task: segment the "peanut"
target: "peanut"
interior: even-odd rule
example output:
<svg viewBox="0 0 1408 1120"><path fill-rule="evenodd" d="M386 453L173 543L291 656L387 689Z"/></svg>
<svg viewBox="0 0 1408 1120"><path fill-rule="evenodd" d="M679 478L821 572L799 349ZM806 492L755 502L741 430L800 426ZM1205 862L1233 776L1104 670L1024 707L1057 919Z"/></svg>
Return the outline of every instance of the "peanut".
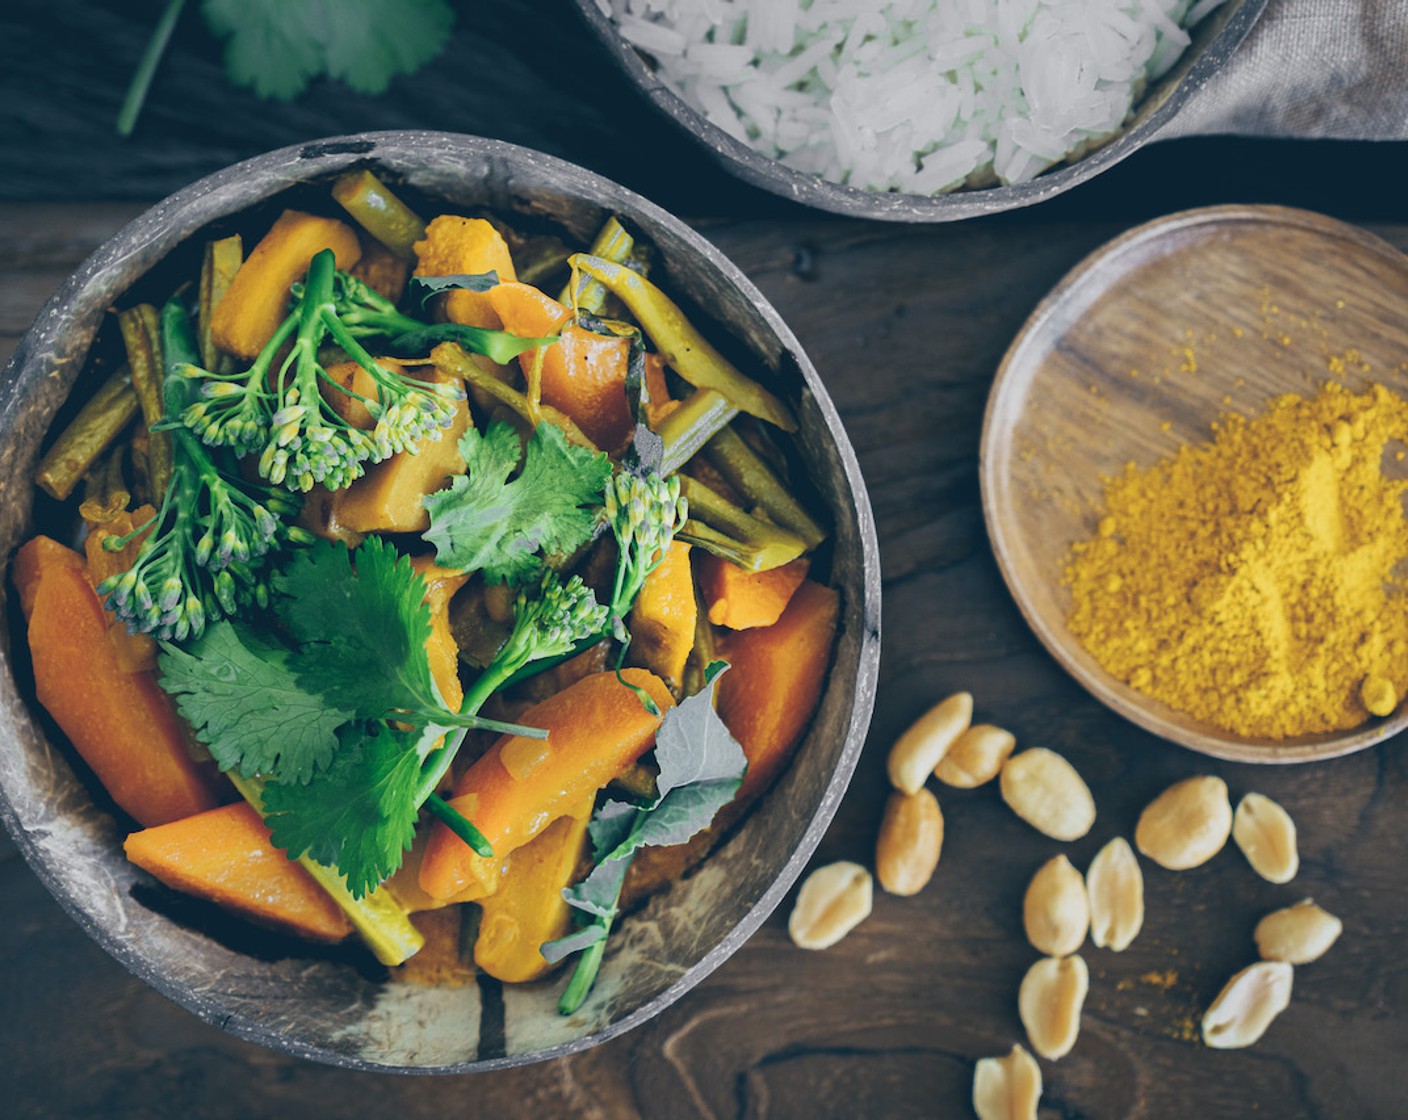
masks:
<svg viewBox="0 0 1408 1120"><path fill-rule="evenodd" d="M1187 779L1168 788L1144 809L1136 827L1135 840L1140 852L1168 870L1181 870L1196 867L1208 861L1224 846L1231 831L1232 811L1225 782L1217 777L1204 775Z"/></svg>
<svg viewBox="0 0 1408 1120"><path fill-rule="evenodd" d="M1256 926L1254 936L1261 957L1266 960L1298 965L1309 963L1321 957L1336 941L1342 932L1342 921L1306 898L1294 906L1269 913Z"/></svg>
<svg viewBox="0 0 1408 1120"><path fill-rule="evenodd" d="M963 733L939 762L934 772L939 781L956 788L976 788L997 777L1015 747L1015 738L1010 732L990 724L980 724L971 727Z"/></svg>
<svg viewBox="0 0 1408 1120"><path fill-rule="evenodd" d="M946 753L969 726L974 702L969 692L959 692L941 701L922 716L894 743L888 758L888 774L893 787L911 795L918 791Z"/></svg>
<svg viewBox="0 0 1408 1120"><path fill-rule="evenodd" d="M1090 913L1084 879L1064 855L1058 855L1042 866L1033 877L1025 893L1023 913L1025 930L1029 941L1038 951L1053 957L1061 957L1076 952L1084 941L1089 927Z"/></svg>
<svg viewBox="0 0 1408 1120"><path fill-rule="evenodd" d="M976 1065L973 1086L973 1108L979 1120L1035 1120L1042 1091L1042 1076L1037 1062L1020 1044L1016 1044L1007 1056L980 1059Z"/></svg>
<svg viewBox="0 0 1408 1120"><path fill-rule="evenodd" d="M1086 886L1089 903L1092 939L1097 947L1107 947L1113 951L1124 951L1139 933L1144 919L1144 897L1142 873L1132 850L1123 838L1117 837L1106 844L1092 861L1086 876Z"/></svg>
<svg viewBox="0 0 1408 1120"><path fill-rule="evenodd" d="M1202 1020L1202 1039L1210 1048L1229 1049L1247 1047L1259 1040L1276 1016L1288 1006L1292 990L1293 968L1289 963L1274 961L1260 961L1234 974L1215 999Z"/></svg>
<svg viewBox="0 0 1408 1120"><path fill-rule="evenodd" d="M806 949L825 949L837 943L871 913L873 889L870 872L860 865L846 860L816 868L803 883L788 922L789 935L798 947Z"/></svg>
<svg viewBox="0 0 1408 1120"><path fill-rule="evenodd" d="M1032 748L1010 758L1002 768L1000 782L1002 797L1018 816L1042 833L1057 840L1072 841L1085 835L1094 823L1096 813L1094 801L1089 789L1072 766L1062 756L1043 748Z"/></svg>
<svg viewBox="0 0 1408 1120"><path fill-rule="evenodd" d="M1080 1018L1089 983L1088 970L1082 958L1077 955L1061 958L1043 958L1032 965L1023 979L1019 991L1019 1013L1034 1051L1048 1060L1057 1060L1069 1052L1075 1043L1079 1032Z"/></svg>
<svg viewBox="0 0 1408 1120"><path fill-rule="evenodd" d="M938 801L928 789L921 789L913 795L894 790L889 797L877 840L875 861L876 875L882 887L889 893L904 896L914 895L928 883L939 861L944 835L944 821Z"/></svg>
<svg viewBox="0 0 1408 1120"><path fill-rule="evenodd" d="M1278 803L1258 793L1249 793L1242 798L1233 817L1232 837L1258 875L1273 883L1283 884L1293 880L1299 868L1296 827L1291 817Z"/></svg>

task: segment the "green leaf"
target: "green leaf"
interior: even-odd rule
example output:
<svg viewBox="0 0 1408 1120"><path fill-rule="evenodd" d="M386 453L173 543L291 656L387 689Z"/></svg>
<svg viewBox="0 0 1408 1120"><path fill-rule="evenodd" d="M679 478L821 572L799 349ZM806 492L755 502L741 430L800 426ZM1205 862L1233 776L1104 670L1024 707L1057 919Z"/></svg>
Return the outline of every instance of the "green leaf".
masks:
<svg viewBox="0 0 1408 1120"><path fill-rule="evenodd" d="M417 298L417 305L422 307L430 297L448 290L466 290L476 292L486 292L500 283L496 270L485 273L475 274L459 274L435 276L414 276L409 279L407 287L408 295Z"/></svg>
<svg viewBox="0 0 1408 1120"><path fill-rule="evenodd" d="M465 475L455 477L450 488L428 496L424 501L432 522L423 537L435 546L438 564L462 571L483 571L489 582L525 583L542 573L542 553L568 554L590 539L611 467L608 456L569 445L561 431L548 423L539 424L524 452L513 426L498 420L483 435L471 427L458 444L467 467ZM507 481L522 457L524 463L517 478Z"/></svg>
<svg viewBox="0 0 1408 1120"><path fill-rule="evenodd" d="M554 344L559 340L557 336L535 338L518 336L505 331L453 323L427 325L422 328L397 335L389 340L388 347L396 354L414 356L427 354L436 344L446 341L458 342L465 350L489 357L491 361L501 365L506 364L525 352Z"/></svg>
<svg viewBox="0 0 1408 1120"><path fill-rule="evenodd" d="M371 536L353 553L340 543L322 541L294 554L288 566L274 577L274 588L282 596L277 609L289 632L304 648L295 665L301 686L319 691L330 702L367 718L383 718L395 712L435 712L445 707L433 683L426 646L431 634L430 609L424 601L425 586L409 558L400 556L390 543Z"/></svg>
<svg viewBox="0 0 1408 1120"><path fill-rule="evenodd" d="M718 678L727 667L727 662L713 662L706 671L706 687L684 700L668 713L657 733L655 753L660 772L656 783L662 802L673 790L697 784L711 784L718 781L740 781L747 767L746 755L715 710L714 699Z"/></svg>
<svg viewBox="0 0 1408 1120"><path fill-rule="evenodd" d="M225 63L230 79L264 98L286 100L301 94L311 80L324 75L343 81L361 93L383 93L394 76L413 72L441 52L453 27L454 11L446 0L339 0L334 5L322 0L203 0L202 11L208 26L217 37L226 38Z"/></svg>
<svg viewBox="0 0 1408 1120"><path fill-rule="evenodd" d="M346 878L348 888L355 898L362 898L397 870L413 841L418 810L415 793L421 771L415 733L395 731L380 723L349 725L344 731L342 744L331 766L314 782L304 786L269 782L263 793L265 813L273 844L295 859L306 852L313 860L338 869Z"/></svg>
<svg viewBox="0 0 1408 1120"><path fill-rule="evenodd" d="M288 652L260 641L246 629L222 620L208 625L203 635L183 649L163 642L160 658L160 684L175 700L178 710L224 771L236 770L245 777L263 775L288 783L306 783L331 762L338 745L337 729L354 717L352 713L301 687L288 669Z"/></svg>

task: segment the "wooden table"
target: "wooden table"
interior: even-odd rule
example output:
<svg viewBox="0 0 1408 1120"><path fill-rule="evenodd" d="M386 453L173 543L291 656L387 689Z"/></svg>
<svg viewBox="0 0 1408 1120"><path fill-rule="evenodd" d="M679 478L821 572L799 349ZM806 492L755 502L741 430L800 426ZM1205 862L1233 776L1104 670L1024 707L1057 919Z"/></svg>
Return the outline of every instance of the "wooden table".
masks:
<svg viewBox="0 0 1408 1120"><path fill-rule="evenodd" d="M1255 878L1234 849L1196 871L1172 875L1147 865L1148 923L1126 954L1085 949L1093 980L1079 1043L1065 1060L1046 1064L1043 1118L1400 1117L1408 1114L1408 894L1408 762L1397 742L1322 766L1270 770L1213 763L1140 732L1091 701L1044 653L1019 617L996 570L979 512L976 456L982 405L1003 349L1042 294L1088 251L1143 218L1203 202L1264 201L1326 209L1340 217L1401 221L1402 147L1209 140L1157 146L1041 209L947 228L885 227L813 215L730 180L645 109L601 61L562 0L464 4L454 44L441 60L379 101L324 86L290 108L271 110L222 84L216 47L187 19L138 137L119 144L108 126L156 8L120 0L14 0L0 19L8 56L0 88L0 351L6 356L42 301L86 253L137 211L146 202L241 156L309 137L376 127L442 127L499 136L572 158L638 189L679 213L715 216L700 227L754 278L798 334L837 399L871 488L885 567L885 653L870 746L816 861L869 858L886 790L883 755L896 734L936 698L961 687L976 694L978 716L1067 755L1092 785L1101 816L1089 837L1058 846L1017 821L991 789L939 792L948 823L944 856L932 885L912 900L879 895L873 916L835 949L814 955L792 947L780 912L731 960L668 1012L624 1037L568 1060L478 1077L409 1079L333 1070L252 1047L201 1023L127 974L62 913L6 841L0 839L0 1116L160 1116L635 1117L966 1117L974 1060L1020 1040L1016 987L1034 955L1021 934L1021 895L1034 869L1061 849L1082 869L1108 836L1130 833L1142 805L1169 782L1201 771L1223 774L1235 794L1258 788L1287 806L1300 826L1303 868L1293 885L1276 888ZM1250 932L1261 913L1311 895L1346 921L1343 939L1323 961L1298 970L1293 1004L1253 1050L1209 1052L1197 1040L1197 1019L1226 977L1255 958ZM1405 247L1408 226L1370 226Z"/></svg>

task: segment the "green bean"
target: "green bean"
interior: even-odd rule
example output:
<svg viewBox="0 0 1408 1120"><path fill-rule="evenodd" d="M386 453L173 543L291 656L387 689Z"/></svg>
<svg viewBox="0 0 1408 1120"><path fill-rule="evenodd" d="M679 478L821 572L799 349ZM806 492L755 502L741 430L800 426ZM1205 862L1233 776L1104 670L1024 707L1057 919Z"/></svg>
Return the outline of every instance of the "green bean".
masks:
<svg viewBox="0 0 1408 1120"><path fill-rule="evenodd" d="M398 256L408 260L414 256L413 244L425 237L425 222L395 195L369 170L364 169L341 175L333 185L332 196L370 234Z"/></svg>
<svg viewBox="0 0 1408 1120"><path fill-rule="evenodd" d="M647 269L644 254L640 252L633 238L613 215L603 225L592 244L589 253L593 257L629 267L643 275ZM559 302L575 309L595 315L602 315L610 293L598 280L574 270L572 278L559 295Z"/></svg>
<svg viewBox="0 0 1408 1120"><path fill-rule="evenodd" d="M804 540L808 551L815 548L826 538L826 533L784 486L766 463L731 426L718 432L703 450L704 456L735 489L754 506L762 508L773 522L795 533Z"/></svg>
<svg viewBox="0 0 1408 1120"><path fill-rule="evenodd" d="M689 518L678 535L680 539L721 556L749 571L763 571L782 566L806 552L805 542L791 531L771 524L743 511L696 479L681 475L681 492L688 504Z"/></svg>
<svg viewBox="0 0 1408 1120"><path fill-rule="evenodd" d="M149 304L142 304L118 314L118 319L131 371L132 383L137 395L149 437L147 455L151 490L155 494L165 494L172 472L171 434L154 428L164 417L163 379L164 375L159 316L157 309Z"/></svg>
<svg viewBox="0 0 1408 1120"><path fill-rule="evenodd" d="M124 365L112 374L83 406L45 455L36 469L35 483L57 500L67 500L84 476L138 414L140 406L128 366Z"/></svg>
<svg viewBox="0 0 1408 1120"><path fill-rule="evenodd" d="M738 409L790 432L796 430L796 422L786 405L756 382L742 374L691 324L677 305L649 280L623 265L588 254L575 254L569 262L575 270L594 278L622 301L654 344L664 359L679 376L697 388L714 388Z"/></svg>
<svg viewBox="0 0 1408 1120"><path fill-rule="evenodd" d="M678 470L686 463L738 415L738 410L719 391L712 389L697 389L659 423L657 433L665 443L660 473L668 475Z"/></svg>
<svg viewBox="0 0 1408 1120"><path fill-rule="evenodd" d="M242 238L238 234L206 243L199 285L198 338L200 358L205 369L217 373L224 372L219 368L224 357L213 339L211 325L215 306L220 302L243 262Z"/></svg>

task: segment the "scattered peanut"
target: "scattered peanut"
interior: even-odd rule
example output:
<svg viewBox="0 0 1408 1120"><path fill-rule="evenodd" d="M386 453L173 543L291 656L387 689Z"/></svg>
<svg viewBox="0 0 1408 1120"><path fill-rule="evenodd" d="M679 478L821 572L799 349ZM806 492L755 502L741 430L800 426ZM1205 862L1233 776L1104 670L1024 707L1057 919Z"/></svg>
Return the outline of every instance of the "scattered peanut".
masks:
<svg viewBox="0 0 1408 1120"><path fill-rule="evenodd" d="M1256 926L1254 936L1262 959L1298 965L1309 963L1319 958L1335 943L1342 931L1342 921L1306 898L1294 906L1269 913Z"/></svg>
<svg viewBox="0 0 1408 1120"><path fill-rule="evenodd" d="M1238 804L1233 820L1232 837L1258 875L1273 883L1283 884L1293 880L1299 868L1296 827L1291 817L1278 803L1259 793L1248 793Z"/></svg>
<svg viewBox="0 0 1408 1120"><path fill-rule="evenodd" d="M1202 1039L1211 1048L1231 1049L1249 1046L1259 1040L1275 1017L1288 1006L1292 990L1293 968L1289 963L1274 961L1260 961L1240 971L1229 980L1207 1011L1202 1022Z"/></svg>
<svg viewBox="0 0 1408 1120"><path fill-rule="evenodd" d="M975 1069L973 1087L973 1108L979 1120L1035 1120L1042 1091L1042 1076L1036 1060L1020 1044L1016 1044L1007 1056L985 1058L978 1061Z"/></svg>
<svg viewBox="0 0 1408 1120"><path fill-rule="evenodd" d="M1002 797L1018 816L1044 834L1060 841L1072 841L1084 836L1094 823L1096 812L1094 801L1089 789L1072 766L1062 756L1044 748L1032 748L1010 758L1002 768L1000 782Z"/></svg>
<svg viewBox="0 0 1408 1120"><path fill-rule="evenodd" d="M798 947L806 949L825 949L837 943L871 913L873 889L870 872L860 865L846 860L816 868L803 883L788 922L789 935Z"/></svg>
<svg viewBox="0 0 1408 1120"><path fill-rule="evenodd" d="M1160 865L1171 870L1191 869L1207 862L1225 845L1231 831L1232 811L1225 782L1217 777L1204 775L1187 779L1168 788L1144 809L1136 827L1135 840L1139 851Z"/></svg>
<svg viewBox="0 0 1408 1120"><path fill-rule="evenodd" d="M939 762L934 772L939 781L956 788L976 788L997 777L1015 747L1015 736L1010 732L990 724L980 724L971 727L961 735Z"/></svg>
<svg viewBox="0 0 1408 1120"><path fill-rule="evenodd" d="M1077 951L1084 941L1089 928L1090 912L1084 880L1065 855L1058 855L1042 866L1033 877L1025 893L1023 913L1025 930L1029 941L1038 951L1053 957L1066 956Z"/></svg>
<svg viewBox="0 0 1408 1120"><path fill-rule="evenodd" d="M914 895L928 883L939 861L944 835L944 821L938 801L928 789L920 789L916 794L893 791L889 798L877 840L875 863L877 879L888 893L904 896Z"/></svg>
<svg viewBox="0 0 1408 1120"><path fill-rule="evenodd" d="M918 719L894 744L888 758L888 774L893 787L911 795L918 791L946 753L969 726L972 714L973 700L969 692L959 692L943 700Z"/></svg>
<svg viewBox="0 0 1408 1120"><path fill-rule="evenodd" d="M1106 844L1094 858L1087 872L1086 883L1091 924L1091 934L1095 945L1118 952L1126 949L1140 931L1144 918L1143 877L1136 858L1128 843L1120 836Z"/></svg>
<svg viewBox="0 0 1408 1120"><path fill-rule="evenodd" d="M1074 1045L1079 1032L1081 1014L1089 983L1087 966L1080 956L1070 956L1061 958L1043 958L1031 966L1022 981L1019 991L1019 1012L1033 1050L1042 1057L1054 1061L1068 1053Z"/></svg>

